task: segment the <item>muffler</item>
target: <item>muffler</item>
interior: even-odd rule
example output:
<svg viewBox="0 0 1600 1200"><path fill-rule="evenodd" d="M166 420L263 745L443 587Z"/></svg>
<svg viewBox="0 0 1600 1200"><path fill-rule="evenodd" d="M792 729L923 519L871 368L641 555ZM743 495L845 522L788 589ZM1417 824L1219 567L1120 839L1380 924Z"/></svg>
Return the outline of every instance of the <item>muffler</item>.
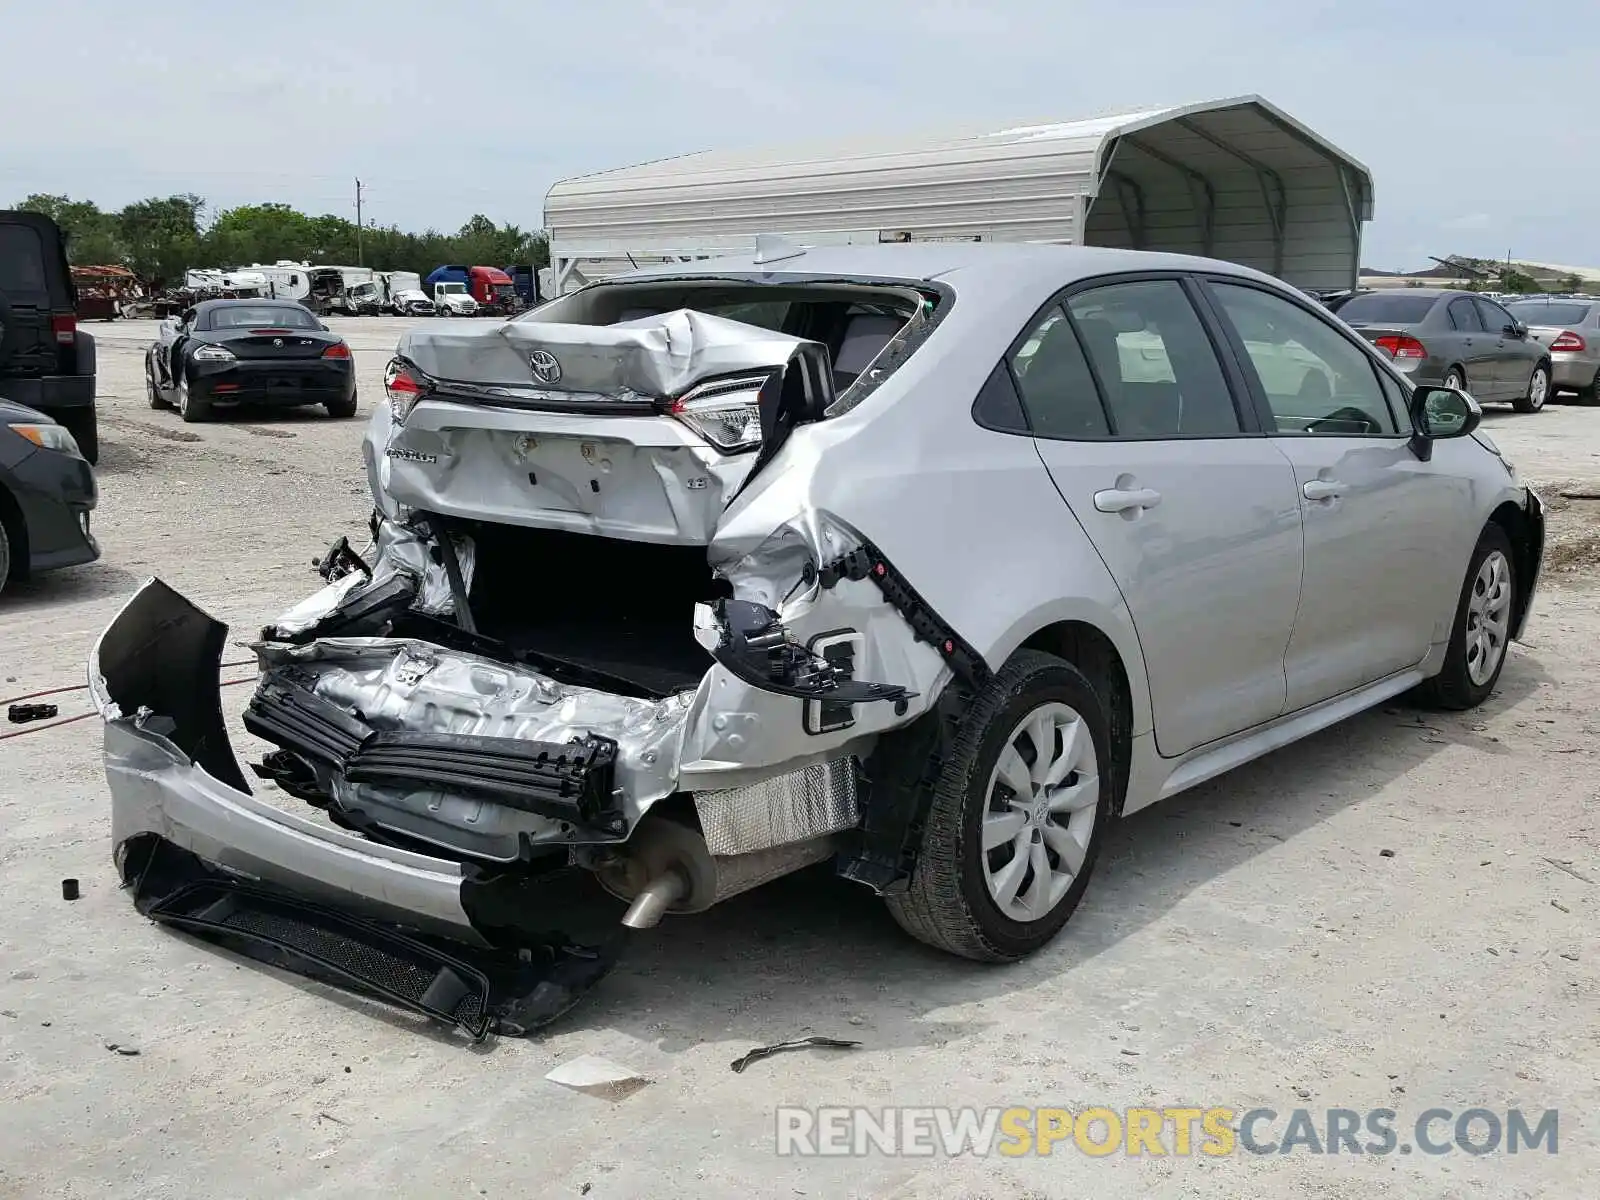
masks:
<svg viewBox="0 0 1600 1200"><path fill-rule="evenodd" d="M833 834L736 855L713 856L700 832L668 817L651 814L639 823L622 856L601 864L595 869L598 880L609 892L631 903L621 922L630 929L653 928L668 913L702 912L716 903L831 856L836 848Z"/></svg>

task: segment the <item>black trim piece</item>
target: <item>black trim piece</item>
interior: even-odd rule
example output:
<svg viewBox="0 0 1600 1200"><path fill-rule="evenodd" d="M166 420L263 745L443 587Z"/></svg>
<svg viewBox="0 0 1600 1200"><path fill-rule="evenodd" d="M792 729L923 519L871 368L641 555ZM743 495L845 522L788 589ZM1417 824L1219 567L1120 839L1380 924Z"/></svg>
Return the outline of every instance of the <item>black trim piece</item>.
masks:
<svg viewBox="0 0 1600 1200"><path fill-rule="evenodd" d="M830 589L843 579L855 581L870 579L910 626L915 638L933 647L949 665L956 676L975 689L984 687L993 675L984 658L929 606L905 577L870 543L863 543L858 549L822 567L819 576L822 587Z"/></svg>
<svg viewBox="0 0 1600 1200"><path fill-rule="evenodd" d="M352 781L387 786L431 786L482 797L510 808L545 816L612 836L627 832L626 819L614 796L616 741L594 735L566 744L471 735L406 731L380 731L312 691L310 687L279 672L262 680L243 717L246 730L307 760L317 762Z"/></svg>
<svg viewBox="0 0 1600 1200"><path fill-rule="evenodd" d="M454 792L482 796L506 807L563 820L573 819L618 833L627 828L621 815L613 807L612 789L617 743L591 734L569 745L448 733L377 732L347 759L344 774L349 781L394 786L435 786Z"/></svg>
<svg viewBox="0 0 1600 1200"><path fill-rule="evenodd" d="M795 642L774 611L752 602L735 599L717 600L714 610L722 630L722 640L712 657L742 681L762 690L807 701L824 700L839 706L885 701L895 703L897 715L904 712L913 693L903 686L841 678L831 663Z"/></svg>
<svg viewBox="0 0 1600 1200"><path fill-rule="evenodd" d="M311 979L379 999L459 1028L479 1042L491 1033L520 1037L552 1023L572 1007L614 967L621 944L579 945L562 932L529 926L527 917L540 911L539 878L521 874L462 878L460 903L469 921L491 944L486 948L453 942L360 916L265 885L249 884L152 833L133 836L116 848L120 871L140 913L240 954Z"/></svg>
<svg viewBox="0 0 1600 1200"><path fill-rule="evenodd" d="M932 800L972 694L961 683L946 689L933 707L908 725L882 735L861 769L863 789L863 823L853 849L842 852L835 862L838 875L863 884L881 896L906 892L914 873Z"/></svg>
<svg viewBox="0 0 1600 1200"><path fill-rule="evenodd" d="M461 1029L476 1041L483 1041L493 1029L489 980L482 971L421 942L365 920L295 898L236 882L215 879L195 881L149 906L145 914L153 920L229 944L249 956L314 977L325 973L344 985Z"/></svg>
<svg viewBox="0 0 1600 1200"><path fill-rule="evenodd" d="M452 596L456 622L467 634L474 634L478 632L471 612L467 588L453 541L444 519L429 513L423 519L433 538L446 573Z"/></svg>
<svg viewBox="0 0 1600 1200"><path fill-rule="evenodd" d="M416 576L407 571L401 571L379 585L363 584L346 598L343 604L306 629L291 634L270 626L262 628L262 640L304 644L323 638L347 636L380 636L408 611L418 594L419 582Z"/></svg>

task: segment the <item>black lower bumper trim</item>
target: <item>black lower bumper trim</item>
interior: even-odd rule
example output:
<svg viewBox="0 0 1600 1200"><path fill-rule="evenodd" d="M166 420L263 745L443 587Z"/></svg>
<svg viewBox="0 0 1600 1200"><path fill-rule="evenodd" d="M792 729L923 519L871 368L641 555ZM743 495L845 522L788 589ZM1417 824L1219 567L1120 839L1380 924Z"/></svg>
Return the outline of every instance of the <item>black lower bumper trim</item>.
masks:
<svg viewBox="0 0 1600 1200"><path fill-rule="evenodd" d="M481 1042L492 1030L489 980L484 973L421 942L371 922L287 896L235 882L210 880L191 883L151 906L146 914L156 921L229 944L249 955L306 975L330 974L337 982L456 1027Z"/></svg>
<svg viewBox="0 0 1600 1200"><path fill-rule="evenodd" d="M525 927L526 903L504 912L494 902L507 884L527 886L528 880L470 880L463 883L463 907L482 910L486 919L469 918L492 945L483 948L435 938L362 917L272 887L246 883L155 834L140 834L118 847L121 869L139 911L154 920L271 966L378 999L455 1027L479 1042L492 1033L519 1037L549 1025L576 1005L615 965L620 946L577 945L560 932ZM509 900L522 896L514 887Z"/></svg>

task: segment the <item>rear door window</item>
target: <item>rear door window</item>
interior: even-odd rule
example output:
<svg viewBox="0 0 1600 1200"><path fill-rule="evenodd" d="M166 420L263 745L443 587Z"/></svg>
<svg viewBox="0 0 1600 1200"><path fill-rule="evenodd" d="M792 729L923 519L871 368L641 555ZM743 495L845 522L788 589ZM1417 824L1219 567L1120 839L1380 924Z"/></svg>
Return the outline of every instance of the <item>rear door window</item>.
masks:
<svg viewBox="0 0 1600 1200"><path fill-rule="evenodd" d="M1011 365L1033 432L1040 437L1070 440L1105 438L1111 431L1094 380L1073 327L1059 307L1052 307L1011 357Z"/></svg>
<svg viewBox="0 0 1600 1200"><path fill-rule="evenodd" d="M1143 280L1097 287L1071 295L1066 305L1091 363L1117 437L1135 439L1230 436L1239 434L1242 428L1231 391L1213 345L1181 284L1175 280Z"/></svg>
<svg viewBox="0 0 1600 1200"><path fill-rule="evenodd" d="M37 231L30 226L0 222L0 290L12 300L39 306L49 306L48 280L44 256L44 245Z"/></svg>
<svg viewBox="0 0 1600 1200"><path fill-rule="evenodd" d="M1479 316L1477 308L1469 298L1459 297L1450 302L1447 308L1447 314L1454 330L1466 332L1482 332L1485 328Z"/></svg>

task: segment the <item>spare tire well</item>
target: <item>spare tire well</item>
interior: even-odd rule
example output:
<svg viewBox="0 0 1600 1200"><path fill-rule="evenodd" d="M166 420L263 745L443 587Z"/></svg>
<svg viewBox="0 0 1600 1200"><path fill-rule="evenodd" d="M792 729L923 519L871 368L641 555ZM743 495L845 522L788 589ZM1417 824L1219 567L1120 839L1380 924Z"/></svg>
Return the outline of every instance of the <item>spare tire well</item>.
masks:
<svg viewBox="0 0 1600 1200"><path fill-rule="evenodd" d="M1100 692L1108 718L1113 755L1112 781L1114 789L1112 811L1120 817L1124 805L1131 762L1132 718L1131 692L1125 666L1113 643L1096 627L1084 622L1066 621L1042 628L1028 638L1021 647L1048 653L1073 664L1088 677Z"/></svg>

